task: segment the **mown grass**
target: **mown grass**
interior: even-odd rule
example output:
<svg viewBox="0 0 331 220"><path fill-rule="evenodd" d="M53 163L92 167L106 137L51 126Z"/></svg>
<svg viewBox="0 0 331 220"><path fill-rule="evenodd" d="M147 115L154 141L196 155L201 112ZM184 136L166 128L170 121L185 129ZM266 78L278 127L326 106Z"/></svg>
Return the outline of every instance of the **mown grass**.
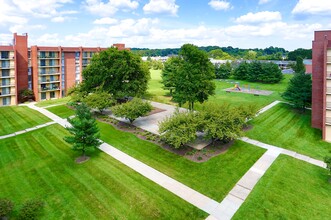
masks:
<svg viewBox="0 0 331 220"><path fill-rule="evenodd" d="M284 75L284 80L279 83L275 84L270 84L254 83L246 81L229 79L225 80L215 80L216 88L214 96L209 96L209 102L213 102L222 104L227 103L233 105L247 105L251 104L256 106L257 108L261 108L267 105L276 100L282 100L281 95L285 90L287 86L289 81L293 75L289 74ZM163 89L163 85L161 82L161 70L150 70L151 74L151 79L149 82L149 86L148 91L149 95L148 98L154 101L161 102L169 104L176 104L171 102L171 98L169 95L169 91ZM233 87L237 83L243 88L248 88L248 85L252 89L269 90L274 91L271 95L267 96L255 96L252 94L238 93L234 92L230 93L226 93L224 89ZM195 109L199 110L202 106L198 103L195 104Z"/></svg>
<svg viewBox="0 0 331 220"><path fill-rule="evenodd" d="M47 108L47 110L57 115L62 118L66 118L75 114L75 110L71 109L66 105L57 105L59 106L55 106Z"/></svg>
<svg viewBox="0 0 331 220"><path fill-rule="evenodd" d="M66 130L58 125L54 125L11 138L0 140L0 198L4 197L13 200L16 205L14 218L20 205L26 200L32 198L38 198L46 202L43 219L202 219L206 218L207 214L193 206L154 183L102 152L98 150L92 154L92 158L84 164L77 164L73 161L79 154L71 150L69 145L61 139L68 134Z"/></svg>
<svg viewBox="0 0 331 220"><path fill-rule="evenodd" d="M218 201L221 201L233 187L235 184L259 158L266 150L258 148L240 141L236 141L234 145L224 154L219 155L206 162L198 163L191 161L183 157L167 151L160 147L152 143L140 139L130 133L117 130L109 124L98 122L101 132L101 139L122 151L154 168L167 175L181 182L205 195Z"/></svg>
<svg viewBox="0 0 331 220"><path fill-rule="evenodd" d="M319 219L330 219L331 213L331 186L328 180L327 170L287 156L281 155L274 163L259 181L251 193L233 218L234 219Z"/></svg>
<svg viewBox="0 0 331 220"><path fill-rule="evenodd" d="M301 113L293 109L289 104L280 103L251 121L250 123L254 128L247 132L246 135L251 138L266 143L298 152L299 153L310 156L317 159L323 160L323 159L331 149L331 144L321 140L322 136L321 131L311 127L311 111L307 109L305 113Z"/></svg>
<svg viewBox="0 0 331 220"><path fill-rule="evenodd" d="M0 110L0 136L13 133L22 130L42 124L49 122L50 120L45 116L36 111L29 108L25 106L7 106L5 107L1 107Z"/></svg>
<svg viewBox="0 0 331 220"><path fill-rule="evenodd" d="M56 99L41 101L36 104L36 106L41 107L46 107L52 105L60 105L68 103L70 100L71 99L69 95L68 97L67 97Z"/></svg>

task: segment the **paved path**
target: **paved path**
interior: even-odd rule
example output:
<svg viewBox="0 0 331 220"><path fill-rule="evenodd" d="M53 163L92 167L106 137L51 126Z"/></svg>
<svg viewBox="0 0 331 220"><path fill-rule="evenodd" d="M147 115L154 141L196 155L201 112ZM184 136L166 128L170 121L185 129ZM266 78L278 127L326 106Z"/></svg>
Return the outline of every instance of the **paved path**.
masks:
<svg viewBox="0 0 331 220"><path fill-rule="evenodd" d="M106 143L104 143L100 146L100 150L111 156L139 173L149 179L173 193L188 202L209 214L213 215L217 215L217 210L218 202L198 192L175 180L160 172L149 166L126 154ZM38 107L33 104L26 105L27 106L38 111L51 119L62 126L65 127L71 126L66 119L63 119L43 108Z"/></svg>
<svg viewBox="0 0 331 220"><path fill-rule="evenodd" d="M326 164L322 161L309 157L305 155L300 154L296 152L292 151L282 148L267 144L260 142L256 140L251 139L247 137L243 137L243 138L239 139L247 143L260 147L265 149L272 150L280 151L280 153L284 154L309 163L323 168L326 168Z"/></svg>
<svg viewBox="0 0 331 220"><path fill-rule="evenodd" d="M206 220L212 220L216 219L221 220L230 220L237 211L253 189L256 184L263 175L276 159L281 152L277 149L271 149L264 153L263 155L246 173L237 183L235 186L224 199L217 207L216 213L209 216Z"/></svg>
<svg viewBox="0 0 331 220"><path fill-rule="evenodd" d="M14 132L14 133L1 136L0 135L0 139L3 139L11 137L22 134L28 132L41 128L57 123L53 121L51 122L49 122L44 124L38 125L34 127L28 128L20 131Z"/></svg>
<svg viewBox="0 0 331 220"><path fill-rule="evenodd" d="M270 109L279 103L280 103L282 102L277 100L275 101L261 109L260 109L256 115L256 117L261 114Z"/></svg>

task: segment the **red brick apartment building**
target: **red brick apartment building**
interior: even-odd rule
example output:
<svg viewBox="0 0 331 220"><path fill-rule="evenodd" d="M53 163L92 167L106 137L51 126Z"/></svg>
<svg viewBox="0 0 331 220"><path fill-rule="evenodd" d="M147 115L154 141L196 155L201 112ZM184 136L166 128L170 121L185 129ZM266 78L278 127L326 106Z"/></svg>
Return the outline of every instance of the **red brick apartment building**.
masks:
<svg viewBox="0 0 331 220"><path fill-rule="evenodd" d="M11 105L17 104L19 100L19 91L28 88L33 90L36 101L64 97L68 89L82 81L82 70L89 64L93 54L97 53L108 48L92 47L66 47L32 46L29 48L27 44L28 39L28 35L24 34L19 36L15 32L12 45L0 45L0 106ZM125 50L125 44L112 44L120 50Z"/></svg>
<svg viewBox="0 0 331 220"><path fill-rule="evenodd" d="M331 142L331 30L326 31L316 31L314 35L314 40L312 46L312 87L312 127L322 129L323 140Z"/></svg>

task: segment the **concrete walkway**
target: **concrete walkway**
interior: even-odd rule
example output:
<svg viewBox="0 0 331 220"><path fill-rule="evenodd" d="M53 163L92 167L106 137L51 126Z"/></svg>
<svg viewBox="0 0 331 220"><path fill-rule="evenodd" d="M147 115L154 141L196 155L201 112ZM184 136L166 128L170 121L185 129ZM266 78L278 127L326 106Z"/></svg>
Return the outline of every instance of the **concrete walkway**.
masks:
<svg viewBox="0 0 331 220"><path fill-rule="evenodd" d="M281 153L309 163L323 168L326 168L326 164L322 161L315 159L305 155L300 154L296 152L292 151L282 148L267 144L260 142L256 140L251 139L247 137L243 137L243 138L239 139L247 143L263 148L269 150L279 151Z"/></svg>
<svg viewBox="0 0 331 220"><path fill-rule="evenodd" d="M51 122L49 122L44 124L38 125L34 127L28 128L20 131L14 132L14 133L1 136L0 135L0 139L3 139L15 136L28 132L39 129L40 128L41 128L57 123L53 121Z"/></svg>
<svg viewBox="0 0 331 220"><path fill-rule="evenodd" d="M256 117L261 114L270 109L279 103L280 103L282 102L277 100L275 101L261 109L260 109L256 115Z"/></svg>
<svg viewBox="0 0 331 220"><path fill-rule="evenodd" d="M217 206L215 214L210 215L206 220L212 220L216 219L221 220L230 220L234 215L248 196L253 189L256 184L263 175L276 159L281 152L276 149L271 149L266 152L246 173L237 183L234 187L219 205Z"/></svg>
<svg viewBox="0 0 331 220"><path fill-rule="evenodd" d="M103 143L99 149L111 156L120 162L126 165L137 172L161 186L183 199L193 205L209 214L213 215L217 215L217 210L218 202L200 193L173 179L149 166L126 154L106 143ZM33 104L26 105L33 109L38 111L51 119L62 126L65 127L71 126L66 119L63 119L43 108L37 107Z"/></svg>

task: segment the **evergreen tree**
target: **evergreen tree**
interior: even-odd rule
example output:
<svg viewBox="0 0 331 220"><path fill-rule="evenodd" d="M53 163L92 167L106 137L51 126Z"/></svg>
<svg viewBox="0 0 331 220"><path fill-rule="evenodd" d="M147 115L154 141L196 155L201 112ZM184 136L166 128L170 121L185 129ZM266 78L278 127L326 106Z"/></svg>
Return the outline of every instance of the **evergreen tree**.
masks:
<svg viewBox="0 0 331 220"><path fill-rule="evenodd" d="M236 68L235 69L233 75L235 79L242 80L246 80L248 75L249 69L249 64L245 61L241 63L240 63L238 67Z"/></svg>
<svg viewBox="0 0 331 220"><path fill-rule="evenodd" d="M306 107L312 106L311 105L312 99L312 84L311 75L303 73L295 73L294 77L290 80L289 84L286 90L282 95L283 98L292 104L297 108L301 108L304 111Z"/></svg>
<svg viewBox="0 0 331 220"><path fill-rule="evenodd" d="M296 59L296 63L293 68L293 69L295 72L296 73L302 73L304 74L306 70L305 67L305 65L303 63L303 59L301 57L297 57Z"/></svg>
<svg viewBox="0 0 331 220"><path fill-rule="evenodd" d="M63 138L67 143L72 144L73 149L78 151L82 151L82 156L86 158L86 151L90 150L94 150L95 148L100 146L101 142L98 140L99 136L99 130L96 123L96 120L93 118L89 108L84 102L76 107L76 115L73 119L67 118L68 122L71 123L72 127L68 127L66 128L72 136L67 136Z"/></svg>

